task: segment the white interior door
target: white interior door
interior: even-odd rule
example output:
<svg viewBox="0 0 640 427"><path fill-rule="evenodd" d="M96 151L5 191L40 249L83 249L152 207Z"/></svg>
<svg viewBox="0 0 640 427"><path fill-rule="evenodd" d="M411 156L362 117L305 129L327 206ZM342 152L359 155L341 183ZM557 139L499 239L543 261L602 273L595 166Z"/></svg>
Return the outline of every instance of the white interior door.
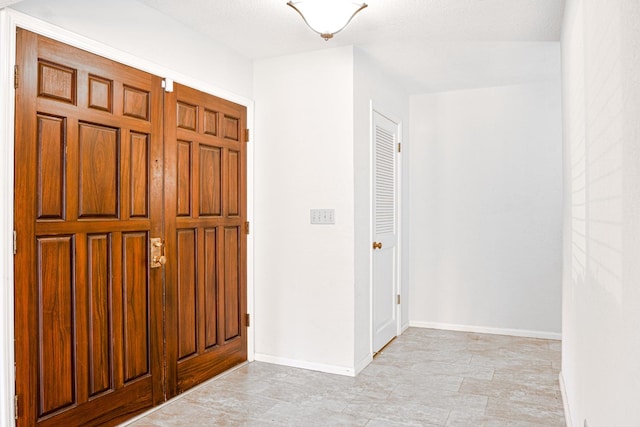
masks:
<svg viewBox="0 0 640 427"><path fill-rule="evenodd" d="M397 158L399 134L399 125L376 111L373 111L373 218L372 294L373 352L377 352L396 336L397 328L397 250Z"/></svg>

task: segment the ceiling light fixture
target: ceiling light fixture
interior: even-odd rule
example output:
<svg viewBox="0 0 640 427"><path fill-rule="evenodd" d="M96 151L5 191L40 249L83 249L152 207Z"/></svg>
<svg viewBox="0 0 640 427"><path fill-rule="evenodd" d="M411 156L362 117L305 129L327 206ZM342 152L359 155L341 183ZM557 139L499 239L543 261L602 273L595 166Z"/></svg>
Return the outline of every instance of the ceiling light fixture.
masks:
<svg viewBox="0 0 640 427"><path fill-rule="evenodd" d="M326 40L330 39L337 33L344 29L358 12L367 7L366 3L358 3L348 0L301 0L297 1L290 1L286 4L297 11L308 26Z"/></svg>

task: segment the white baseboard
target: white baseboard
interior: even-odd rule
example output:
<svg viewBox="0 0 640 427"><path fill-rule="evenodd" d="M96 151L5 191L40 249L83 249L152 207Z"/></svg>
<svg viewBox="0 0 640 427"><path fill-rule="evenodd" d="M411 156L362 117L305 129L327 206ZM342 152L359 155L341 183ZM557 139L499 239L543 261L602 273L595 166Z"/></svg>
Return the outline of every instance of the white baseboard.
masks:
<svg viewBox="0 0 640 427"><path fill-rule="evenodd" d="M327 373L348 376L355 376L355 372L354 368L343 367L341 366L321 364L302 360L292 359L258 353L255 353L254 360L256 361L280 365L311 370Z"/></svg>
<svg viewBox="0 0 640 427"><path fill-rule="evenodd" d="M400 335L403 333L411 326L410 323L407 323L401 326L401 330Z"/></svg>
<svg viewBox="0 0 640 427"><path fill-rule="evenodd" d="M559 382L562 399L563 406L565 417L567 427L573 427L572 419L571 418L571 414L568 403L568 398L567 396L565 382L563 377L562 370L559 375Z"/></svg>
<svg viewBox="0 0 640 427"><path fill-rule="evenodd" d="M356 376L366 368L373 360L373 356L369 353L368 355L356 363L355 370L355 374Z"/></svg>
<svg viewBox="0 0 640 427"><path fill-rule="evenodd" d="M408 324L412 327L446 330L468 332L493 334L532 338L538 338L556 340L561 340L562 336L560 333L514 329L499 328L465 325L452 324L435 322L430 322L412 321Z"/></svg>

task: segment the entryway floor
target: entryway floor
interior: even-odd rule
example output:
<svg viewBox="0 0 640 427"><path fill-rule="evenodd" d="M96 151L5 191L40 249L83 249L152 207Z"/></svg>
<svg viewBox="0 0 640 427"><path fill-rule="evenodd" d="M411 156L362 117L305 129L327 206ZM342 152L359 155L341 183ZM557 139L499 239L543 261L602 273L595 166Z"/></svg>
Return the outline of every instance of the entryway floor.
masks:
<svg viewBox="0 0 640 427"><path fill-rule="evenodd" d="M258 362L248 364L208 383L132 423L131 427L214 426L383 426L387 427L412 425L429 426L464 426L519 427L565 426L565 422L558 380L561 342L557 341L426 329L410 328L389 346L356 378L334 375Z"/></svg>

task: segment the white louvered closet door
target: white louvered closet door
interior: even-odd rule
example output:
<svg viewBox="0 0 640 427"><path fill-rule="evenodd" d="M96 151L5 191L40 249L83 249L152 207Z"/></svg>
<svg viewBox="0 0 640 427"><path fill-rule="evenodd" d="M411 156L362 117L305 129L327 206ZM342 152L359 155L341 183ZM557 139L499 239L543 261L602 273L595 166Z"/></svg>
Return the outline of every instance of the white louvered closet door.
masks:
<svg viewBox="0 0 640 427"><path fill-rule="evenodd" d="M373 111L373 118L373 231L373 308L373 351L377 352L397 335L397 285L396 281L397 261L397 159L399 136L399 125L377 112Z"/></svg>

